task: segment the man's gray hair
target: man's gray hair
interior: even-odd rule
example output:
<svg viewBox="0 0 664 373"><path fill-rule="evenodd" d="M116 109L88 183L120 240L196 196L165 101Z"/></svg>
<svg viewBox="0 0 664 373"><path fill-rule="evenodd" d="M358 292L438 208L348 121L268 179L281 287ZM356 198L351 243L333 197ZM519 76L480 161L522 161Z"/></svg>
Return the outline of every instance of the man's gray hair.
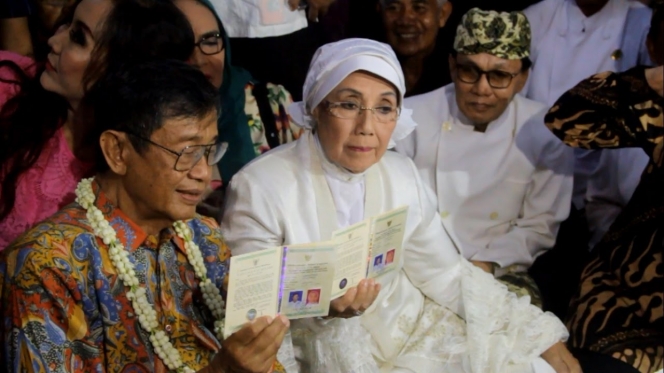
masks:
<svg viewBox="0 0 664 373"><path fill-rule="evenodd" d="M447 0L436 0L438 4L439 7L441 7L446 3L449 1ZM391 1L389 0L380 0L380 4L383 6L385 6L387 2Z"/></svg>

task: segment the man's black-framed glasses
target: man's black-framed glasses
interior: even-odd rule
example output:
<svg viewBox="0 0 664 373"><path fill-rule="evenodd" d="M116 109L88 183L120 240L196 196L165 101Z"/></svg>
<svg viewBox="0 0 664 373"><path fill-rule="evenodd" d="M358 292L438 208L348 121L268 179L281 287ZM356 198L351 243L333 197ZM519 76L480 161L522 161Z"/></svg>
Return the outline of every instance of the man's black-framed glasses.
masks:
<svg viewBox="0 0 664 373"><path fill-rule="evenodd" d="M176 156L176 160L174 164L174 170L183 172L188 171L195 167L200 160L205 157L209 166L216 165L221 159L225 153L228 147L228 144L219 142L213 144L201 145L195 145L187 146L179 152L173 150L163 146L151 140L138 135L128 132L128 134L147 142L152 145L156 146Z"/></svg>
<svg viewBox="0 0 664 373"><path fill-rule="evenodd" d="M518 76L521 72L515 74L500 70L485 71L473 65L467 64L456 64L456 74L459 80L464 83L473 84L477 83L483 75L486 75L488 83L492 88L503 89L509 87L514 77Z"/></svg>
<svg viewBox="0 0 664 373"><path fill-rule="evenodd" d="M203 54L208 55L213 55L219 53L223 51L225 47L223 37L219 32L212 32L203 35L198 42L194 44Z"/></svg>

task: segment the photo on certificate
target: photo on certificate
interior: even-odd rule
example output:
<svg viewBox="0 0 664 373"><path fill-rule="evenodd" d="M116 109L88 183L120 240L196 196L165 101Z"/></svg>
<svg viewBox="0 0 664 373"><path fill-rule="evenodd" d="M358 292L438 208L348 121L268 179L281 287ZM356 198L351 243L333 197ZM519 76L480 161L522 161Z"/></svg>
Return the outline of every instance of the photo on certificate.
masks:
<svg viewBox="0 0 664 373"><path fill-rule="evenodd" d="M307 291L306 306L311 307L318 307L320 303L320 298L321 290L322 289L319 288L315 289L308 289Z"/></svg>
<svg viewBox="0 0 664 373"><path fill-rule="evenodd" d="M300 309L303 305L303 295L304 291L302 290L295 290L289 292L288 301L288 306L291 308Z"/></svg>
<svg viewBox="0 0 664 373"><path fill-rule="evenodd" d="M372 219L371 264L367 278L375 278L398 269L402 253L403 238L405 233L407 214L408 208L405 206L387 212Z"/></svg>
<svg viewBox="0 0 664 373"><path fill-rule="evenodd" d="M373 272L377 272L382 270L384 268L383 261L383 254L378 254L380 255L375 256L373 262Z"/></svg>
<svg viewBox="0 0 664 373"><path fill-rule="evenodd" d="M394 260L396 249L392 249L388 251L386 255L385 264L386 266L391 264L394 263Z"/></svg>

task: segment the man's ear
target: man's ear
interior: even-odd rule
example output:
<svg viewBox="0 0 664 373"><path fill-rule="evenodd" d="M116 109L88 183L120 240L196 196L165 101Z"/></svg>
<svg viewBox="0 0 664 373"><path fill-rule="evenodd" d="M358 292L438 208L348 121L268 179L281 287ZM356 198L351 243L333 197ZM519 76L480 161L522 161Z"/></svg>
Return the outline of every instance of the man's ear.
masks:
<svg viewBox="0 0 664 373"><path fill-rule="evenodd" d="M448 0L440 7L439 22L439 28L443 28L446 24L453 10L453 4Z"/></svg>
<svg viewBox="0 0 664 373"><path fill-rule="evenodd" d="M127 170L128 159L131 157L131 154L134 150L126 133L112 130L109 130L102 133L99 140L99 144L103 155L107 164L112 172L119 175L124 175Z"/></svg>

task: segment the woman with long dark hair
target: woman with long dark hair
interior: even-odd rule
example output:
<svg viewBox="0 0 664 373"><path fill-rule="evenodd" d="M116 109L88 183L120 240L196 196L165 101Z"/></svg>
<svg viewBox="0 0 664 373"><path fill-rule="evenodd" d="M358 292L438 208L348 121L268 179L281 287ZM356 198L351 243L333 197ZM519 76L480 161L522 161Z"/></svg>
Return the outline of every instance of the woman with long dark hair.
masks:
<svg viewBox="0 0 664 373"><path fill-rule="evenodd" d="M73 192L78 181L91 172L91 143L86 140L86 127L74 120L76 109L86 90L108 68L122 64L129 64L149 58L170 58L184 61L191 55L193 34L186 18L172 3L164 1L108 0L82 0L73 8L73 14L67 15L54 36L49 39L51 50L45 63L32 77L13 61L0 61L0 70L9 70L10 79L2 79L2 85L10 85L19 92L5 103L1 102L0 119L0 250L36 223L44 219L75 199Z"/></svg>

